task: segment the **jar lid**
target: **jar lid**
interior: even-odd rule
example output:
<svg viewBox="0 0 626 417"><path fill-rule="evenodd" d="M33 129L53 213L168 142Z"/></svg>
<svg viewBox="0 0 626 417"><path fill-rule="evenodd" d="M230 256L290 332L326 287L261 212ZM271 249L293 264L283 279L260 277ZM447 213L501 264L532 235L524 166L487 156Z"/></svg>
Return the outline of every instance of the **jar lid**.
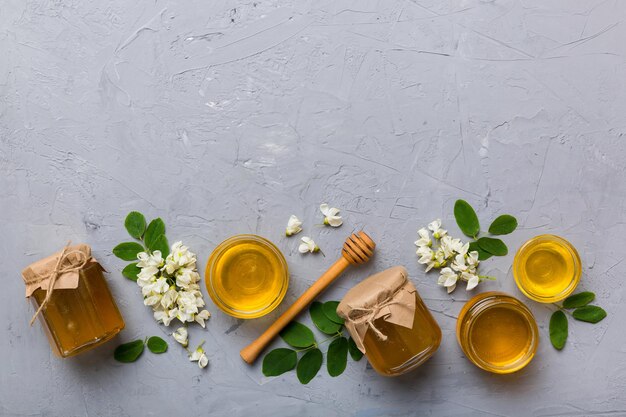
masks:
<svg viewBox="0 0 626 417"><path fill-rule="evenodd" d="M416 290L412 283L408 280L408 272L403 266L396 266L373 275L358 284L348 291L337 308L337 314L344 319L346 327L360 350L365 353L363 342L366 332L371 329L380 340L387 340L386 336L374 325L374 321L381 318L385 321L408 328L412 328L415 314L416 302L415 294Z"/></svg>
<svg viewBox="0 0 626 417"><path fill-rule="evenodd" d="M102 268L96 260L91 257L91 247L85 243L73 246L68 246L63 250L43 259L35 262L23 269L22 275L26 288L26 297L30 297L34 291L40 288L48 289L50 279L56 274L53 289L74 289L78 287L79 279L79 269L84 266L95 263L98 267Z"/></svg>

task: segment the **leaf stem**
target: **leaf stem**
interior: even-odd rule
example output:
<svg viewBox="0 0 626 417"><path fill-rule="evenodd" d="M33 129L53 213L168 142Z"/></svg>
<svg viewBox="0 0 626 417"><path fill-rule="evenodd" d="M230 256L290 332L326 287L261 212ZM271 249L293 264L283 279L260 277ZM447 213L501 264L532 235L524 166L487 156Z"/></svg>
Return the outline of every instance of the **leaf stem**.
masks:
<svg viewBox="0 0 626 417"><path fill-rule="evenodd" d="M299 352L305 352L314 348L319 348L320 345L325 343L327 342L343 336L343 331L340 330L334 335L333 336L323 340L320 342L316 342L312 345L308 347L296 350L294 351Z"/></svg>
<svg viewBox="0 0 626 417"><path fill-rule="evenodd" d="M566 309L561 306L561 305L555 303L551 303L555 306L560 310L567 314L568 315L572 317L573 317L572 313Z"/></svg>

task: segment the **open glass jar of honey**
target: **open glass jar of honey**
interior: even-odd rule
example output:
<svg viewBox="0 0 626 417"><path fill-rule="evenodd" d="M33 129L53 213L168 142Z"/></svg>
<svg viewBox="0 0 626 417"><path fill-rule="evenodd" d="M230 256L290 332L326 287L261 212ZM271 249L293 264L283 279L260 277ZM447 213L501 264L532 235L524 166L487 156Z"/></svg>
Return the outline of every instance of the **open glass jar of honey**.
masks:
<svg viewBox="0 0 626 417"><path fill-rule="evenodd" d="M545 234L534 237L523 244L517 252L514 259L513 268L514 278L520 290L528 297L536 301L544 303L553 303L564 299L572 293L579 283L582 271L580 257L574 246L564 239L558 236Z"/></svg>
<svg viewBox="0 0 626 417"><path fill-rule="evenodd" d="M67 246L63 251L41 260L25 268L22 273L26 286L26 296L32 299L37 311L34 317L39 317L54 353L60 357L70 357L100 345L112 338L124 328L125 323L113 298L103 275L104 270L96 260L91 257L91 248L87 245Z"/></svg>
<svg viewBox="0 0 626 417"><path fill-rule="evenodd" d="M371 276L348 291L337 308L338 315L344 319L346 327L357 346L365 355L372 366L377 372L385 376L395 376L411 371L423 363L433 355L439 347L442 337L440 328L423 302L414 286L408 279L408 273L404 267L397 266Z"/></svg>
<svg viewBox="0 0 626 417"><path fill-rule="evenodd" d="M260 317L270 312L278 306L284 297L288 288L289 276L287 264L280 250L268 240L259 236L247 234L241 234L227 239L215 248L208 261L205 274L207 290L214 303L224 312L234 317L248 319Z"/></svg>
<svg viewBox="0 0 626 417"><path fill-rule="evenodd" d="M499 292L485 292L477 295L468 301L462 308L457 320L456 332L458 341L467 358L477 366L487 371L498 374L505 374L517 371L526 366L533 358L537 350L539 338L537 325L532 314L525 305L512 296Z"/></svg>

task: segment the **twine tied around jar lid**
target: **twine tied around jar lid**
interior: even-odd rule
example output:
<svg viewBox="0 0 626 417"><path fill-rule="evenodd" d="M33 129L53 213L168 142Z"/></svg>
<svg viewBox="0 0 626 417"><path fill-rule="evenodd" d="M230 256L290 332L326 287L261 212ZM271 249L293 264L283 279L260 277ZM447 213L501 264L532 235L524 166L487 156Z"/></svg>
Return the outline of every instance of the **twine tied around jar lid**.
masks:
<svg viewBox="0 0 626 417"><path fill-rule="evenodd" d="M371 330L379 340L386 341L387 337L375 324L376 320L381 319L390 323L412 329L416 307L416 289L408 279L408 274L405 268L401 266L396 266L375 274L358 284L347 292L337 308L337 314L345 320L345 325L359 349L365 354L365 348L363 342L367 331Z"/></svg>
<svg viewBox="0 0 626 417"><path fill-rule="evenodd" d="M39 314L45 309L51 298L52 294L55 289L78 288L79 272L83 267L89 263L98 263L91 256L91 248L85 244L70 246L71 242L68 242L62 251L34 263L25 268L22 272L22 276L26 286L26 297L30 297L36 289L42 288L46 290L46 296L31 319L29 324L32 325Z"/></svg>

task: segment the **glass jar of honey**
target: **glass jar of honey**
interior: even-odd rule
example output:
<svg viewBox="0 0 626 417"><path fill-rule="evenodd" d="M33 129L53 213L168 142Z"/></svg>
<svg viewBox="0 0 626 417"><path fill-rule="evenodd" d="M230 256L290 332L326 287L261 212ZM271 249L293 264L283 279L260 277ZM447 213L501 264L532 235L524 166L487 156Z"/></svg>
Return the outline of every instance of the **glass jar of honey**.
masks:
<svg viewBox="0 0 626 417"><path fill-rule="evenodd" d="M284 298L288 287L289 277L287 264L280 250L268 240L259 236L247 234L234 236L224 241L214 249L208 261L205 274L207 291L215 304L224 312L234 317L247 319L260 317L274 310Z"/></svg>
<svg viewBox="0 0 626 417"><path fill-rule="evenodd" d="M536 301L544 303L554 303L567 297L574 291L580 280L582 271L580 257L575 248L566 240L558 236L545 234L534 237L522 245L515 255L513 266L513 272L514 278L520 290L528 297Z"/></svg>
<svg viewBox="0 0 626 417"><path fill-rule="evenodd" d="M464 305L458 317L456 330L458 342L467 358L478 367L487 371L498 374L505 374L517 371L526 366L533 358L537 350L539 338L537 324L532 314L526 306L514 297L500 292L491 292L477 294Z"/></svg>
<svg viewBox="0 0 626 417"><path fill-rule="evenodd" d="M98 346L111 339L124 328L125 323L113 298L103 275L103 267L92 257L89 245L78 245L70 247L66 247L63 251L35 263L24 269L22 274L26 284L26 294L34 303L39 318L54 353L59 357L70 357Z"/></svg>
<svg viewBox="0 0 626 417"><path fill-rule="evenodd" d="M433 355L439 347L442 336L440 328L409 279L405 267L397 266L371 276L348 291L337 308L337 312L345 321L346 328L358 347L365 355L372 366L377 372L385 376L395 376L411 371L423 363Z"/></svg>

